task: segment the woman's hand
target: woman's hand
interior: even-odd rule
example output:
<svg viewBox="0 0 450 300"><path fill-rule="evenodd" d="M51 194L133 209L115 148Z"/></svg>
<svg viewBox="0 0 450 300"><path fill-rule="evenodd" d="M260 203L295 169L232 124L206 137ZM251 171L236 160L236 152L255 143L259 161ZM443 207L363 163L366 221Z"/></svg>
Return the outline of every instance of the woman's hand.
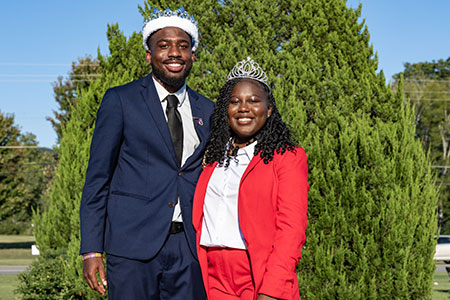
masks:
<svg viewBox="0 0 450 300"><path fill-rule="evenodd" d="M263 294L259 294L257 298L257 300L275 300L278 298L274 298Z"/></svg>

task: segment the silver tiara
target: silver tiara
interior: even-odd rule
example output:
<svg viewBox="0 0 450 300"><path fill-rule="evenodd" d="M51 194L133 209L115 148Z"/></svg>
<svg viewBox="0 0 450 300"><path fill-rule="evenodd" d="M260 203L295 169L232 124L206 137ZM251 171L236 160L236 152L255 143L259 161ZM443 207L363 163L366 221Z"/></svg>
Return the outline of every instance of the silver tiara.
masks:
<svg viewBox="0 0 450 300"><path fill-rule="evenodd" d="M197 27L198 27L198 21L196 21L194 17L189 15L185 10L183 6L179 6L181 7L179 8L174 11L168 8L166 10L162 11L155 7L153 11L150 15L149 18L145 19L144 23L144 27L149 22L153 20L157 19L161 17L166 17L177 16L183 19L189 20L191 22Z"/></svg>
<svg viewBox="0 0 450 300"><path fill-rule="evenodd" d="M232 80L238 78L246 78L256 80L262 83L267 86L271 90L267 82L268 78L266 74L259 65L259 64L255 62L249 57L237 63L233 68L228 75L228 80Z"/></svg>

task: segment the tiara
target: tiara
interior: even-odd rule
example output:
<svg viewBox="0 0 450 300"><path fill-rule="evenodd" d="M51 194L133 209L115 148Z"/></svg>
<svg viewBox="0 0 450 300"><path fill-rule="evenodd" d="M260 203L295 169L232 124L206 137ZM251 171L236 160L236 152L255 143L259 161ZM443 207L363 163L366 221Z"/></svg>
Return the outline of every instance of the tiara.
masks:
<svg viewBox="0 0 450 300"><path fill-rule="evenodd" d="M147 44L147 40L151 34L162 28L171 26L180 28L190 35L192 39L192 49L194 52L198 45L198 23L193 16L189 15L185 10L183 6L182 6L174 11L168 8L163 11L155 7L149 17L145 19L142 31L143 37L143 45L145 50L149 50Z"/></svg>
<svg viewBox="0 0 450 300"><path fill-rule="evenodd" d="M228 80L232 80L238 78L246 78L256 80L262 83L267 86L271 90L267 82L268 78L266 74L259 65L259 64L255 62L249 57L237 63L233 68L228 75Z"/></svg>

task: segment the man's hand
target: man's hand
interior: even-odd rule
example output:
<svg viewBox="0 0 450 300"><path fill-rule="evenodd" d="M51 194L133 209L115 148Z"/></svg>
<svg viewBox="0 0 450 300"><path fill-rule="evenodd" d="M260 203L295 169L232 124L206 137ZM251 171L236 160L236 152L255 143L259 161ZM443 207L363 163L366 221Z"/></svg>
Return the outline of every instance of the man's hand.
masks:
<svg viewBox="0 0 450 300"><path fill-rule="evenodd" d="M275 300L278 298L274 298L263 294L259 294L257 298L257 300Z"/></svg>
<svg viewBox="0 0 450 300"><path fill-rule="evenodd" d="M98 291L101 295L105 295L107 283L103 259L100 257L94 257L83 261L83 275L86 281L89 285L91 289ZM98 282L97 277L98 272L101 282ZM92 253L88 253L84 255L91 254Z"/></svg>

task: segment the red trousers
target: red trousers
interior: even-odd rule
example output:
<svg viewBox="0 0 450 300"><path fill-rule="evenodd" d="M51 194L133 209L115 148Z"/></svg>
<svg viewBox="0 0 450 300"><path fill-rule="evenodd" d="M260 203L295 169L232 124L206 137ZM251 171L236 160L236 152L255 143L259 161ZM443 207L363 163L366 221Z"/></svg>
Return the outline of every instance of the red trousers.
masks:
<svg viewBox="0 0 450 300"><path fill-rule="evenodd" d="M246 250L215 247L209 247L207 252L208 264L208 285L209 289L208 293L209 297L208 300L235 300L239 299L244 300L252 300L256 298L248 255Z"/></svg>

